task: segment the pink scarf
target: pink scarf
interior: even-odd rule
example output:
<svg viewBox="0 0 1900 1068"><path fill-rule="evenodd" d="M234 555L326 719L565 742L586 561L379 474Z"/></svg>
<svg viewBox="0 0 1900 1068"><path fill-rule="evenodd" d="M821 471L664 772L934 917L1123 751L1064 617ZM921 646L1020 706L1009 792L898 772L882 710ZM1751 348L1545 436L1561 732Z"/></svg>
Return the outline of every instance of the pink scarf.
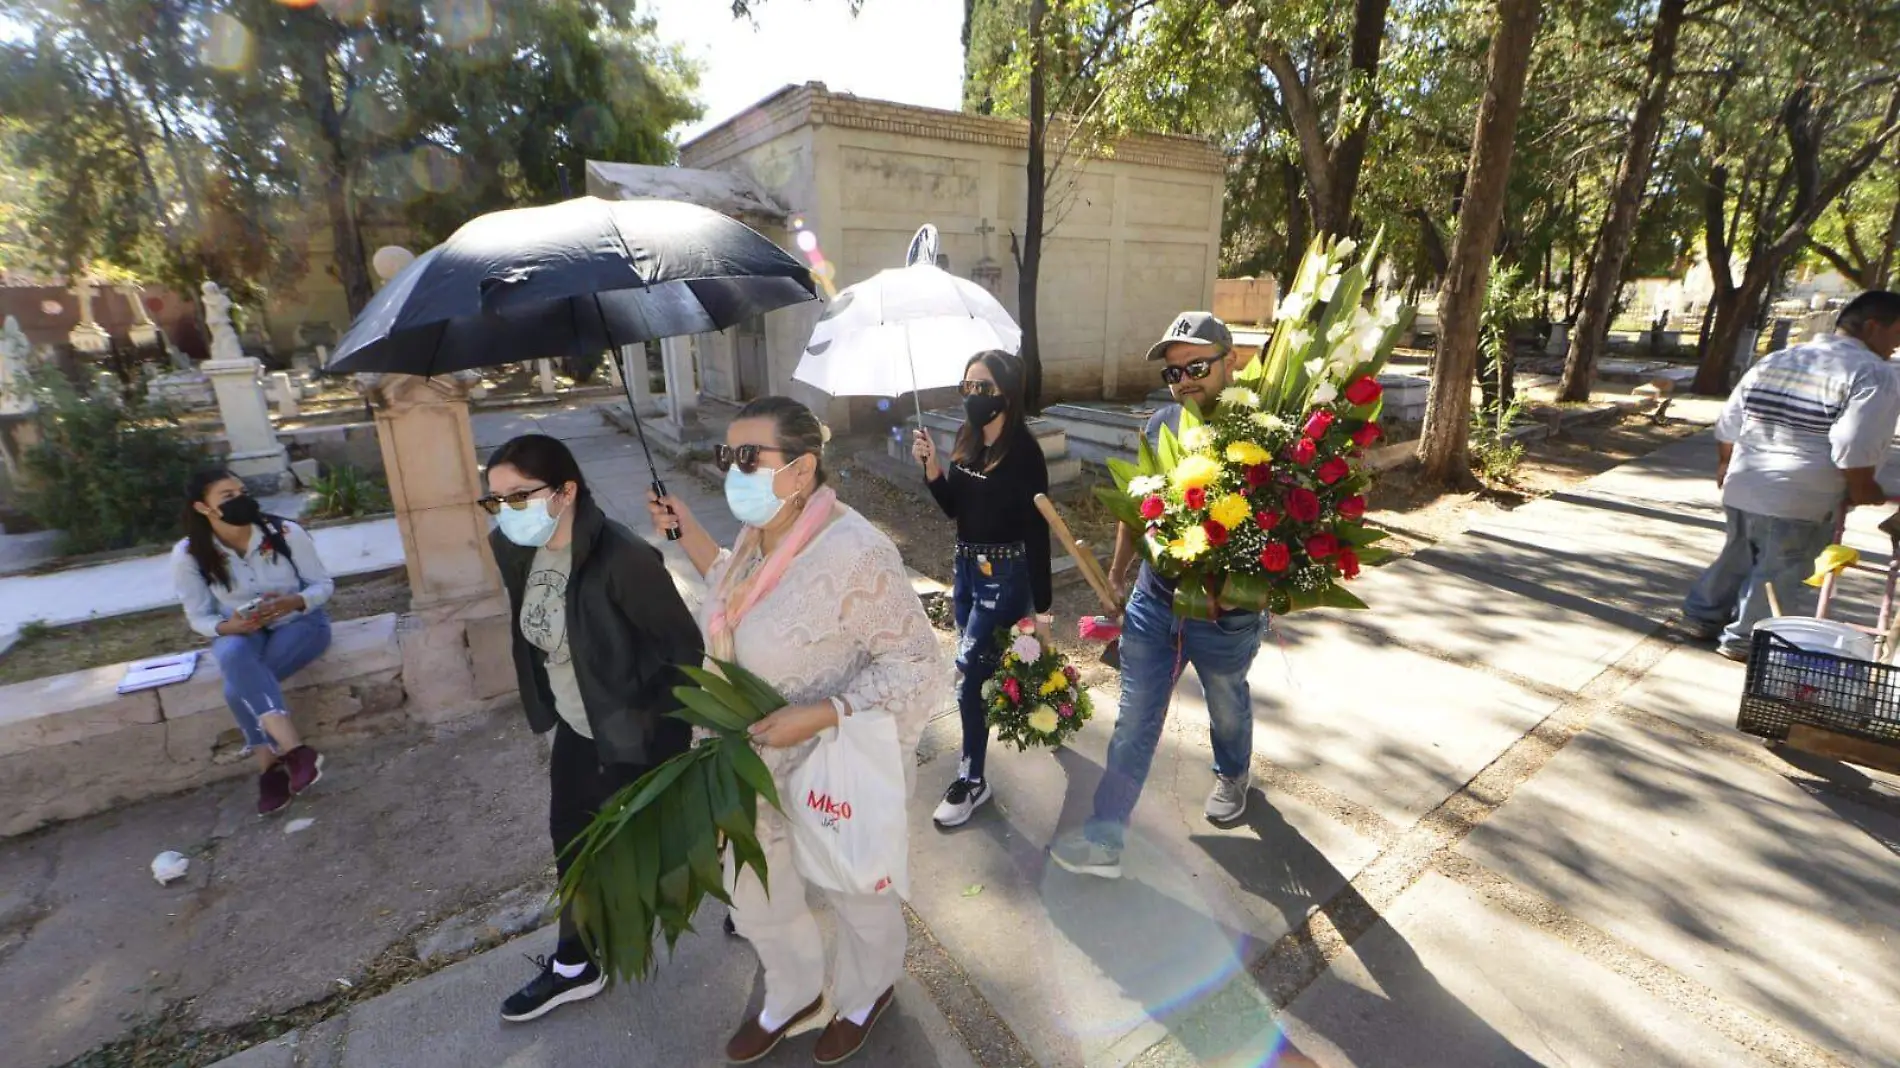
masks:
<svg viewBox="0 0 1900 1068"><path fill-rule="evenodd" d="M713 595L714 610L708 621L709 655L727 661L734 660L735 632L742 618L776 586L798 554L834 517L839 505L835 491L822 487L811 498L791 529L758 569L745 579L740 580L743 564L761 546L762 532L751 526L744 527L733 549L733 558Z"/></svg>

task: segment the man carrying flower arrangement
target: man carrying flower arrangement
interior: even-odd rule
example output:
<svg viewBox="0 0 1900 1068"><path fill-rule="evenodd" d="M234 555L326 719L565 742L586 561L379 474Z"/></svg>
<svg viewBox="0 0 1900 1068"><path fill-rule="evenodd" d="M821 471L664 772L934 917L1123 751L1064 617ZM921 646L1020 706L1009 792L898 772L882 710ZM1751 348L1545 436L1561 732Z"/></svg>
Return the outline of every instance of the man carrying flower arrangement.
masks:
<svg viewBox="0 0 1900 1068"><path fill-rule="evenodd" d="M1264 634L1265 613L1243 610L1223 611L1214 619L1183 619L1173 612L1176 585L1143 562L1131 593L1127 581L1138 559L1135 530L1121 523L1109 574L1126 603L1120 642L1122 682L1118 716L1108 750L1106 770L1094 797L1093 816L1086 827L1061 839L1051 852L1055 863L1069 871L1109 878L1119 877L1123 833L1149 773L1182 666L1193 664L1205 690L1214 750L1214 782L1205 805L1205 817L1219 825L1238 821L1246 808L1253 745L1251 697L1247 677ZM1211 411L1236 370L1231 331L1210 312L1183 312L1148 354L1174 398ZM1156 410L1144 430L1152 448L1158 448L1161 427L1179 432L1183 407L1176 402Z"/></svg>
<svg viewBox="0 0 1900 1068"><path fill-rule="evenodd" d="M1207 312L1184 312L1149 352L1176 402L1159 410L1147 425L1136 464L1108 461L1116 483L1095 493L1121 522L1111 576L1124 591L1137 556L1143 563L1126 601L1121 638L1123 680L1119 712L1090 821L1052 846L1053 861L1071 872L1117 878L1125 828L1148 775L1180 672L1193 664L1206 692L1214 754L1214 782L1204 812L1216 825L1236 822L1247 808L1252 750L1252 705L1247 679L1270 612L1367 607L1343 585L1386 554L1373 544L1387 535L1364 524L1370 478L1363 468L1364 451L1380 439L1381 390L1376 377L1410 314L1397 298L1367 299L1380 242L1355 261L1351 240L1317 238L1276 316L1274 338L1261 358L1238 360L1226 325Z"/></svg>

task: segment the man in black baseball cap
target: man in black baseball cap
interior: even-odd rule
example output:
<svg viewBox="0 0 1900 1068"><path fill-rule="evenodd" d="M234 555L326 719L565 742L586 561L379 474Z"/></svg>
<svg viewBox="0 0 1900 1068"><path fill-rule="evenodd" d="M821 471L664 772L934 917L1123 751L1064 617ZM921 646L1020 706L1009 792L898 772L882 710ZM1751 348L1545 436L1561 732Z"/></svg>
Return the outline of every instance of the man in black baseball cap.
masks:
<svg viewBox="0 0 1900 1068"><path fill-rule="evenodd" d="M1265 616L1248 611L1223 611L1217 620L1182 619L1173 615L1174 586L1144 563L1130 594L1128 577L1138 559L1134 530L1119 524L1110 576L1126 600L1119 652L1123 675L1118 714L1090 820L1052 843L1051 856L1057 865L1076 874L1119 878L1125 828L1148 775L1183 661L1194 665L1205 693L1214 752L1213 784L1203 810L1207 820L1221 826L1240 821L1249 797L1253 723L1247 675L1264 634ZM1199 411L1210 414L1238 368L1230 331L1220 319L1203 310L1181 313L1148 353L1177 402L1193 401ZM1182 404L1163 405L1149 420L1144 431L1151 445L1157 445L1162 425L1179 434Z"/></svg>

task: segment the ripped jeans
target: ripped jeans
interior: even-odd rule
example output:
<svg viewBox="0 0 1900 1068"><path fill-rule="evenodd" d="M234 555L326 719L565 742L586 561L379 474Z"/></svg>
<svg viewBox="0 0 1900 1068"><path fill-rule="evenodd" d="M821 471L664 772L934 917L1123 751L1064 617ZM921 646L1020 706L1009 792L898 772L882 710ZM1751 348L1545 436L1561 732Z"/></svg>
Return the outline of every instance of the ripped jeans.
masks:
<svg viewBox="0 0 1900 1068"><path fill-rule="evenodd" d="M299 615L279 625L253 634L220 636L213 642L213 653L220 666L227 703L246 742L246 753L258 747L274 750L275 744L260 722L265 715L289 713L280 683L318 658L330 645L331 625L328 616L321 610Z"/></svg>
<svg viewBox="0 0 1900 1068"><path fill-rule="evenodd" d="M963 675L959 691L959 707L963 728L963 777L974 780L982 779L990 731L981 690L1000 664L1002 650L995 639L998 629L1013 625L1033 611L1026 556L1019 551L1014 556L989 557L990 575L984 575L979 560L960 550L955 563L953 595L954 616L960 635L956 664Z"/></svg>

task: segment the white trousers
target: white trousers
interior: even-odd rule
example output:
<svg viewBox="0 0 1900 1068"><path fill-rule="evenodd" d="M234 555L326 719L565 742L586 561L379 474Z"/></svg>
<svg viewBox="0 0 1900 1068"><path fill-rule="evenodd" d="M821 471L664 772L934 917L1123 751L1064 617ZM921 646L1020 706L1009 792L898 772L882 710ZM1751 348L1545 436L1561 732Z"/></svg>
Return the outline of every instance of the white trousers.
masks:
<svg viewBox="0 0 1900 1068"><path fill-rule="evenodd" d="M757 827L770 881L770 894L748 868L735 881L728 872L735 929L754 946L764 969L766 1015L783 1022L813 1003L825 989L826 955L823 934L794 861L792 837L782 815L761 802ZM850 1017L867 1010L902 974L908 929L897 894L856 895L822 891L837 920L836 944L830 967L830 998L837 1015Z"/></svg>

